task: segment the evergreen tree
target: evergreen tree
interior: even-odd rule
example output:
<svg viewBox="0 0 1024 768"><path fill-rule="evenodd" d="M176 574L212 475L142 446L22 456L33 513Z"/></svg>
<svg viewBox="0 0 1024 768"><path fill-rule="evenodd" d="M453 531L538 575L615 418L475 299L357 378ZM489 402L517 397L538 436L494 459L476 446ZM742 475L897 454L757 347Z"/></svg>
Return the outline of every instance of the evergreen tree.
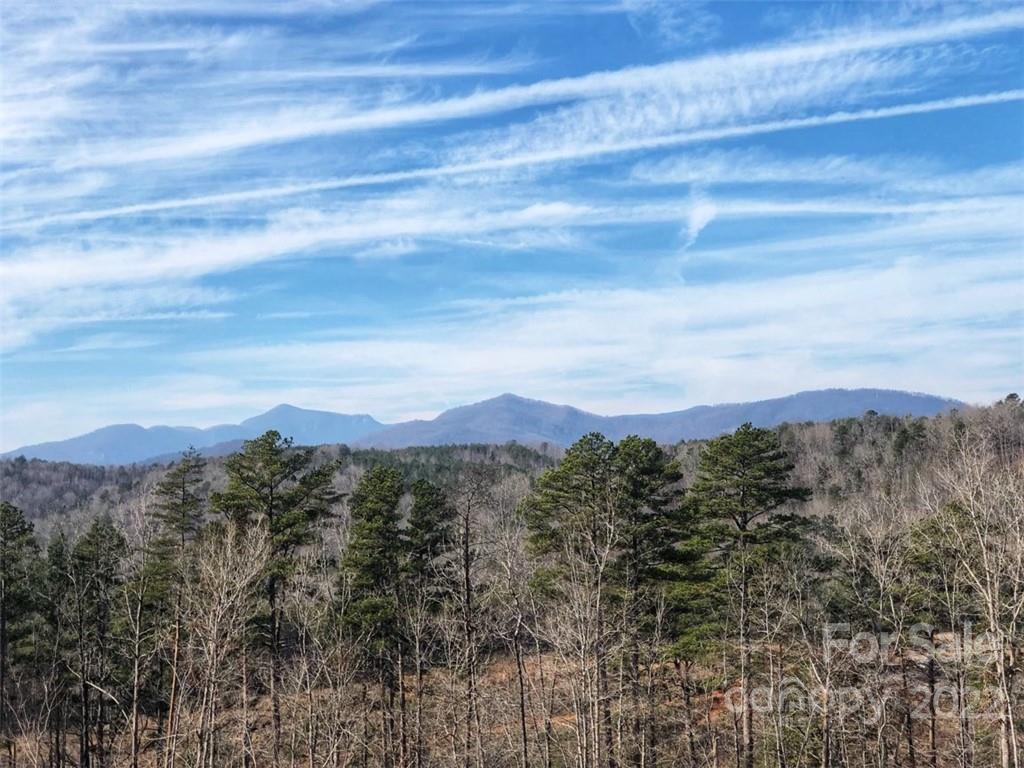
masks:
<svg viewBox="0 0 1024 768"><path fill-rule="evenodd" d="M526 503L526 512L531 534L531 545L540 554L561 554L566 548L586 551L593 559L608 543L606 537L616 529L608 524L615 520L615 479L613 474L614 444L602 435L591 433L581 438L569 448L560 464L542 474L533 493Z"/></svg>
<svg viewBox="0 0 1024 768"><path fill-rule="evenodd" d="M610 606L619 605L621 616L620 626L627 650L629 694L632 698L630 761L640 761L641 741L650 741L649 719L639 714L641 645L650 614L646 588L669 575L668 564L675 559L674 545L677 535L673 506L678 469L652 440L631 436L617 444L594 432L581 438L568 449L560 465L543 473L525 507L534 550L553 557L553 577L557 582L568 558L577 559L588 572L589 590L593 592L595 624L592 652L597 673L597 688L593 708L600 712L596 726L605 763L615 765L607 670L613 629L607 616Z"/></svg>
<svg viewBox="0 0 1024 768"><path fill-rule="evenodd" d="M26 520L21 510L9 503L3 501L0 505L0 743L11 753L12 747L10 723L14 714L9 678L12 664L18 655L20 641L29 629L33 611L32 588L30 581L33 574L34 562L38 552L31 523Z"/></svg>
<svg viewBox="0 0 1024 768"><path fill-rule="evenodd" d="M701 453L697 479L688 490L708 522L725 523L718 531L727 546L739 546L768 541L787 534L794 526L799 527L799 518L792 514L776 514L777 510L787 504L809 499L810 491L792 484L793 463L782 448L775 431L754 427L748 422L732 433L709 441Z"/></svg>
<svg viewBox="0 0 1024 768"><path fill-rule="evenodd" d="M619 442L614 451L613 471L617 484L617 514L621 519L620 551L615 559L612 576L617 594L622 603L623 640L628 683L630 735L628 758L631 765L640 766L643 753L653 753L656 742L655 704L643 700L641 668L655 663L652 639L657 629L655 598L659 597L670 573L669 567L676 559L675 542L679 534L676 511L678 468L652 439L629 436Z"/></svg>
<svg viewBox="0 0 1024 768"><path fill-rule="evenodd" d="M753 708L751 702L750 592L753 558L763 553L763 548L796 536L803 523L796 515L778 512L784 505L808 499L810 492L805 488L794 486L791 479L794 466L783 449L775 432L745 423L733 433L708 441L700 457L697 479L690 488L690 496L706 522L719 554L726 565L734 570L739 597L739 613L737 620L739 635L742 712L741 720L742 738L740 748L742 763L747 768L753 768L755 758L753 742Z"/></svg>
<svg viewBox="0 0 1024 768"><path fill-rule="evenodd" d="M721 649L719 641L722 631L723 573L709 557L715 542L701 522L696 506L687 500L681 505L675 521L679 535L674 547L666 591L669 642L664 654L672 660L678 678L682 697L682 723L684 731L684 748L689 768L700 765L700 741L695 704L698 693L708 697L725 682L712 678L699 679L693 674L698 665L713 660Z"/></svg>
<svg viewBox="0 0 1024 768"><path fill-rule="evenodd" d="M281 752L281 722L280 703L282 622L280 596L283 582L292 574L296 549L313 541L317 522L327 516L335 496L332 487L335 465L331 463L314 466L315 448L294 448L290 438L283 438L277 431L271 430L261 436L245 442L241 451L229 457L225 462L227 485L224 491L212 496L213 507L243 528L251 521L260 519L266 522L271 542L272 557L266 580L266 593L269 616L269 637L271 664L271 697L274 737L274 760L279 761Z"/></svg>
<svg viewBox="0 0 1024 768"><path fill-rule="evenodd" d="M396 469L381 466L368 470L350 497L349 541L342 564L350 595L350 602L345 617L346 623L362 649L368 671L375 671L379 682L380 698L382 765L386 767L394 764L394 696L402 671L400 663L403 639L399 619L399 603L401 548L402 541L399 528L399 506L403 493L402 477Z"/></svg>
<svg viewBox="0 0 1024 768"><path fill-rule="evenodd" d="M366 472L350 498L350 520L349 539L342 565L351 594L351 604L346 618L356 635L361 637L379 654L395 637L397 629L397 596L401 558L399 504L404 491L401 476L394 468L376 467Z"/></svg>
<svg viewBox="0 0 1024 768"><path fill-rule="evenodd" d="M50 713L49 723L53 732L53 744L51 753L63 753L72 715L70 711L73 680L71 676L73 653L70 566L71 547L63 530L59 528L50 537L41 569L39 594L38 598L41 621L37 653L40 675L46 682L40 706Z"/></svg>
<svg viewBox="0 0 1024 768"><path fill-rule="evenodd" d="M202 525L205 512L206 500L201 491L205 462L195 449L190 448L159 482L154 491L155 508L154 517L162 530L158 545L164 550L171 550L170 556L180 562L183 557L186 545L195 537Z"/></svg>
<svg viewBox="0 0 1024 768"><path fill-rule="evenodd" d="M412 501L403 541L402 583L400 589L400 607L403 629L398 662L401 702L402 754L405 754L406 715L404 673L407 644L412 655L415 677L414 730L413 753L414 765L418 768L424 764L426 752L423 736L424 673L429 652L428 629L450 587L448 580L452 564L449 559L454 545L453 528L456 511L447 494L440 488L423 479L415 481L411 488Z"/></svg>
<svg viewBox="0 0 1024 768"><path fill-rule="evenodd" d="M628 436L617 445L614 452L613 469L617 484L617 514L622 518L621 553L616 562L617 578L629 601L637 602L642 586L664 580L668 574L666 568L677 559L675 547L681 521L676 509L679 493L676 484L680 477L678 467L652 439ZM642 605L637 605L626 620L641 620L645 612Z"/></svg>
<svg viewBox="0 0 1024 768"><path fill-rule="evenodd" d="M161 592L172 623L172 642L169 674L170 680L167 702L165 742L164 747L168 765L173 763L177 747L178 701L181 683L179 669L182 645L182 591L185 585L187 549L201 529L206 509L206 500L202 492L205 463L196 450L190 448L174 466L167 472L154 491L155 510L154 515L160 530L155 543L155 591Z"/></svg>
<svg viewBox="0 0 1024 768"><path fill-rule="evenodd" d="M119 594L122 560L126 552L126 539L107 515L95 520L73 546L68 563L69 570L70 606L74 647L71 662L73 674L79 684L79 729L80 767L88 768L92 763L94 749L100 766L105 765L110 735L108 729L111 713L111 700L117 684L114 635L116 615L120 607Z"/></svg>
<svg viewBox="0 0 1024 768"><path fill-rule="evenodd" d="M608 586L612 565L612 554L618 544L618 517L616 513L616 483L613 469L615 445L597 432L582 437L568 449L560 464L544 472L537 481L534 491L524 502L524 515L529 531L529 543L535 554L544 558L535 580L538 591L548 594L552 602L572 602L572 639L580 645L579 654L595 669L596 685L588 687L588 700L577 706L576 716L581 720L581 731L594 733L582 750L585 764L614 765L613 727L608 686L608 665L609 623L607 619Z"/></svg>
<svg viewBox="0 0 1024 768"><path fill-rule="evenodd" d="M455 511L446 493L434 484L422 479L415 481L411 487L412 503L405 532L405 554L404 565L405 577L414 589L423 589L434 579L438 559L450 551L452 544L452 527L455 515Z"/></svg>

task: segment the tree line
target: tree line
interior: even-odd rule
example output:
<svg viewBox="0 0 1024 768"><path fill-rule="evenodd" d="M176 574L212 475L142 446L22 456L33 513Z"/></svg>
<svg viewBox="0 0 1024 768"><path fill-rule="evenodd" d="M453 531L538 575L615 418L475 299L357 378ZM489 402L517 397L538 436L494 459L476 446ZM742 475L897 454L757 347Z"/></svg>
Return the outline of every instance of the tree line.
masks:
<svg viewBox="0 0 1024 768"><path fill-rule="evenodd" d="M668 448L636 436L613 442L596 433L581 437L556 464L527 455L534 472L517 472L503 462L466 461L436 473L412 472L384 452L341 484L347 457L301 447L271 430L222 462L223 481L210 487L203 457L188 451L143 493L111 508L74 534L57 527L44 539L17 505L0 503L0 765L56 768L270 766L601 768L869 766L1021 768L1020 623L1024 605L1024 409L1013 395L995 406L923 420L865 419L771 430L745 425L714 440Z"/></svg>

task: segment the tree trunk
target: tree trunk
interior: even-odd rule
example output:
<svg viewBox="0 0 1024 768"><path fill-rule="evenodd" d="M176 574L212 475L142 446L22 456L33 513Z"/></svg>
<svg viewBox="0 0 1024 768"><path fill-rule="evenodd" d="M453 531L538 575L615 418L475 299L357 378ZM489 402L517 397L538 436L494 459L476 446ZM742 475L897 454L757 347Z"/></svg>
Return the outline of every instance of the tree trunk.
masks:
<svg viewBox="0 0 1024 768"><path fill-rule="evenodd" d="M633 757L632 761L634 768L641 768L642 752L641 748L642 732L644 726L640 701L639 658L638 640L634 627L631 631L632 636L631 641L632 646L629 657L630 697L631 706L633 710L630 723L632 732L632 753ZM633 617L634 623L637 617Z"/></svg>
<svg viewBox="0 0 1024 768"><path fill-rule="evenodd" d="M927 667L928 689L929 700L928 704L929 718L929 751L931 768L938 768L938 755L937 734L938 728L936 706L936 690L937 674L935 658L935 632L934 628L930 631L929 644L929 655Z"/></svg>
<svg viewBox="0 0 1024 768"><path fill-rule="evenodd" d="M417 629L415 644L416 688L415 710L414 715L415 737L415 768L423 768L424 751L423 742L422 703L424 690L423 681L423 664L422 641L419 629Z"/></svg>
<svg viewBox="0 0 1024 768"><path fill-rule="evenodd" d="M1012 652L1005 647L1007 641L1000 639L1001 645L997 652L997 669L1000 712L999 720L1000 726L1000 752L1001 768L1019 768L1019 748L1016 741L1012 696L1013 682L1012 678L1013 672L1007 660L1008 655Z"/></svg>
<svg viewBox="0 0 1024 768"><path fill-rule="evenodd" d="M368 694L366 681L361 684L361 698L360 698L363 729L363 735L361 747L361 764L362 768L366 768L369 764L368 756L369 748L369 734L370 720L368 708Z"/></svg>
<svg viewBox="0 0 1024 768"><path fill-rule="evenodd" d="M969 714L967 706L967 685L966 672L964 666L963 651L966 641L966 626L961 631L961 636L956 641L957 652L956 661L957 689L957 706L959 729L958 729L961 753L960 758L960 768L973 768L973 746L971 738Z"/></svg>
<svg viewBox="0 0 1024 768"><path fill-rule="evenodd" d="M513 636L513 646L517 672L519 717L521 746L522 768L529 768L527 721L527 707L524 662L520 635L521 617L517 617L517 624Z"/></svg>
<svg viewBox="0 0 1024 768"><path fill-rule="evenodd" d="M831 724L830 697L828 688L823 686L821 697L821 704L822 708L821 715L822 739L821 768L831 768Z"/></svg>
<svg viewBox="0 0 1024 768"><path fill-rule="evenodd" d="M181 619L180 596L177 596L175 612L176 616L172 646L172 656L170 674L170 691L166 723L164 768L174 768L176 759L178 708L177 702L180 647Z"/></svg>
<svg viewBox="0 0 1024 768"><path fill-rule="evenodd" d="M0 741L4 742L8 752L9 760L14 761L11 753L12 741L8 725L8 709L10 705L7 692L8 646L8 633L7 620L8 606L6 578L0 576ZM6 563L0 563L0 574L6 573Z"/></svg>
<svg viewBox="0 0 1024 768"><path fill-rule="evenodd" d="M270 577L268 585L268 592L271 624L270 631L270 658L271 664L270 687L273 733L273 766L279 768L281 751L281 733L280 684L281 680L280 659L280 623L279 608L277 602L277 583L275 577Z"/></svg>
<svg viewBox="0 0 1024 768"><path fill-rule="evenodd" d="M307 728L307 768L315 768L318 743L318 730L316 720L316 706L314 694L314 681L307 665L306 670Z"/></svg>
<svg viewBox="0 0 1024 768"><path fill-rule="evenodd" d="M82 661L80 688L80 722L79 745L79 768L89 768L91 761L91 754L89 741L90 737L90 718L91 710L89 694L90 690L86 680L87 674L84 659L84 649L80 654ZM84 639L80 639L80 643L84 643Z"/></svg>
<svg viewBox="0 0 1024 768"><path fill-rule="evenodd" d="M398 641L397 670L397 679L399 695L399 768L408 768L407 709L407 703L404 672L405 660L402 641Z"/></svg>
<svg viewBox="0 0 1024 768"><path fill-rule="evenodd" d="M108 756L106 744L106 701L101 695L97 700L96 744L95 749L96 754L100 768L106 768L107 764Z"/></svg>
<svg viewBox="0 0 1024 768"><path fill-rule="evenodd" d="M463 598L463 617L465 649L467 657L466 700L466 727L464 743L464 760L465 768L471 768L474 736L474 726L478 719L476 681L476 658L474 633L472 568L471 529L471 511L467 508L463 514L462 537Z"/></svg>
<svg viewBox="0 0 1024 768"><path fill-rule="evenodd" d="M705 710L705 716L706 726L711 740L712 764L715 768L719 768L720 762L719 741L718 732L711 718L711 713L713 702L713 698L708 695Z"/></svg>
<svg viewBox="0 0 1024 768"><path fill-rule="evenodd" d="M900 652L900 662L905 710L905 718L904 718L908 751L908 757L910 768L917 768L916 746L913 728L913 703L910 699L910 693L907 672L907 664L902 646Z"/></svg>
<svg viewBox="0 0 1024 768"><path fill-rule="evenodd" d="M139 764L140 744L139 701L141 685L141 662L140 633L137 629L133 657L132 686L130 723L131 737L131 768L138 768ZM140 621L141 601L140 599L139 609L136 613L136 621Z"/></svg>
<svg viewBox="0 0 1024 768"><path fill-rule="evenodd" d="M250 741L249 693L248 648L248 643L244 635L243 628L241 647L241 689L240 693L241 713L241 760L243 768L247 768L255 762Z"/></svg>
<svg viewBox="0 0 1024 768"><path fill-rule="evenodd" d="M692 706L692 701L689 676L689 663L681 663L679 659L674 659L673 663L680 681L680 686L683 702L683 715L686 746L687 764L689 768L696 768L697 761Z"/></svg>
<svg viewBox="0 0 1024 768"><path fill-rule="evenodd" d="M545 670L543 656L538 647L537 652L538 673L541 697L541 706L543 707L544 723L543 757L544 763L544 768L552 768L552 760L551 753L553 736L551 714L553 706L554 681L552 681L549 694L545 679Z"/></svg>
<svg viewBox="0 0 1024 768"><path fill-rule="evenodd" d="M751 698L751 654L749 634L749 575L744 542L742 549L740 612L739 623L740 642L741 698L742 711L741 720L741 739L742 765L746 768L754 768L753 708Z"/></svg>
<svg viewBox="0 0 1024 768"><path fill-rule="evenodd" d="M598 725L598 738L602 741L608 768L618 768L614 753L612 721L608 689L607 661L605 657L603 639L605 622L603 604L598 594L597 625L595 629L597 639L595 645L595 655L597 673ZM598 590L602 588L599 583Z"/></svg>
<svg viewBox="0 0 1024 768"><path fill-rule="evenodd" d="M645 742L646 746L642 768L658 768L658 750L659 746L658 731L658 685L653 662L648 661L648 696L647 719L645 731Z"/></svg>

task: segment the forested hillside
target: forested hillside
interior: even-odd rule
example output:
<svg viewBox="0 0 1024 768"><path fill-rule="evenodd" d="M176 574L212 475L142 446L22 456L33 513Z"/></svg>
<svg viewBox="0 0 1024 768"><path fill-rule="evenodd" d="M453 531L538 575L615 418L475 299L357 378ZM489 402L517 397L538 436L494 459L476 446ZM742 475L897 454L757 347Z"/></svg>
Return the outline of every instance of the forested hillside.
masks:
<svg viewBox="0 0 1024 768"><path fill-rule="evenodd" d="M45 533L58 524L67 531L76 531L100 514L143 502L173 462L118 466L101 466L19 458L0 460L0 485L4 500L18 507L40 532ZM467 465L498 464L534 474L550 465L562 451L554 447L533 449L517 445L497 446L474 445L416 448L387 451L372 449L351 450L343 445L317 447L317 461L336 461L335 484L341 492L350 489L362 470L378 464L398 465L408 478L427 478L440 483L452 483ZM204 492L219 488L225 481L224 458L214 457L203 461Z"/></svg>
<svg viewBox="0 0 1024 768"><path fill-rule="evenodd" d="M586 435L559 456L512 445L369 451L297 448L270 431L224 460L187 454L174 465L107 469L21 460L3 462L0 537L0 763L31 766L312 766L588 768L870 766L1021 766L1020 627L1024 603L1024 406L1014 395L993 406L920 419L879 416L761 429L746 425L721 438L666 447L644 438Z"/></svg>

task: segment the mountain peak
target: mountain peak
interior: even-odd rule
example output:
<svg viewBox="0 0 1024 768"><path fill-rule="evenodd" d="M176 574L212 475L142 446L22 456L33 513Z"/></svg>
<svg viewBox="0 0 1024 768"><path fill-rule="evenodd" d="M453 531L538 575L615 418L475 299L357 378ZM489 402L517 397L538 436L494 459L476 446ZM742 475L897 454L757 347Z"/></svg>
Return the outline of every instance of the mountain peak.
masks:
<svg viewBox="0 0 1024 768"><path fill-rule="evenodd" d="M479 401L459 406L454 407L448 410L456 410L460 408L473 408L493 405L527 403L540 403L549 404L539 400L534 400L510 392L506 392L496 396Z"/></svg>
<svg viewBox="0 0 1024 768"><path fill-rule="evenodd" d="M252 422L254 420L273 416L307 414L323 414L342 415L332 413L334 412L306 409L286 403L281 403L258 415L245 420L242 423Z"/></svg>
<svg viewBox="0 0 1024 768"><path fill-rule="evenodd" d="M491 401L513 401L517 402L530 400L529 399L511 392L505 392L491 399ZM488 400L484 400L483 402L488 402Z"/></svg>

